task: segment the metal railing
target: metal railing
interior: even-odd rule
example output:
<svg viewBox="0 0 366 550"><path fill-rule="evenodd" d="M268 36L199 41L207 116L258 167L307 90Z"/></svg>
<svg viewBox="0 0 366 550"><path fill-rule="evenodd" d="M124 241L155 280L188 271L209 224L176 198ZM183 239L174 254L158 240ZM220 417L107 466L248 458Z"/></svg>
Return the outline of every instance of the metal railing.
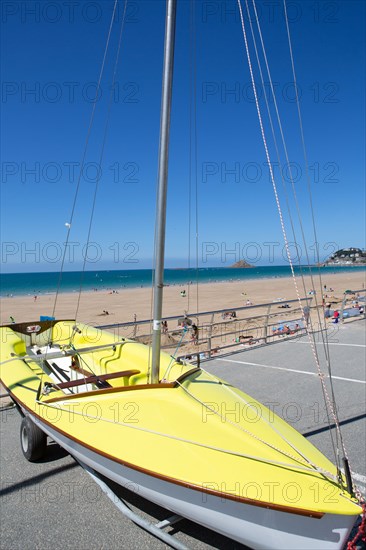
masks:
<svg viewBox="0 0 366 550"><path fill-rule="evenodd" d="M342 323L351 318L365 318L366 316L365 308L366 304L366 289L360 289L358 290L349 290L344 292L341 306L340 311L340 318L342 321ZM349 308L346 307L351 300L353 307Z"/></svg>
<svg viewBox="0 0 366 550"><path fill-rule="evenodd" d="M169 326L176 321L176 327L163 332L162 349L171 352L182 351L180 357L208 359L218 353L232 353L243 349L243 347L271 343L279 338L284 339L304 334L306 327L306 322L303 318L300 306L293 308L293 304L300 304L297 299L251 305L191 313L185 310L183 315L168 316L163 319ZM99 325L97 328L116 331L120 338L122 330L124 335L147 344L151 344L151 332L142 330L151 324L151 320L147 319L139 320L135 319L129 322ZM304 308L310 310L313 296L308 296L300 299Z"/></svg>

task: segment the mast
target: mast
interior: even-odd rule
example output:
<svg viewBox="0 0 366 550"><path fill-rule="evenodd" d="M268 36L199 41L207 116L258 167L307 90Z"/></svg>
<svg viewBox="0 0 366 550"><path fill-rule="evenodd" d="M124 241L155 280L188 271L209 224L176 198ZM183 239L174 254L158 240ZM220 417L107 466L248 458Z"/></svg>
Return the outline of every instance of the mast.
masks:
<svg viewBox="0 0 366 550"><path fill-rule="evenodd" d="M158 179L158 187L156 213L155 269L153 315L152 354L151 383L159 383L159 378L161 339L162 301L163 300L164 268L165 239L166 217L167 180L168 172L169 140L171 107L175 37L176 7L176 0L167 0L165 34L164 56L160 129L159 154Z"/></svg>

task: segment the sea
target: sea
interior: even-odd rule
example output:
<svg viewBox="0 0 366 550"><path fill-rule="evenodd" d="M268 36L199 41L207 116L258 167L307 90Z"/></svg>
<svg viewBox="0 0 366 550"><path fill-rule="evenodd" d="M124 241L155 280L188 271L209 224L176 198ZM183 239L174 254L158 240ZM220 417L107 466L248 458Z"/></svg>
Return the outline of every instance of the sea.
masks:
<svg viewBox="0 0 366 550"><path fill-rule="evenodd" d="M126 288L150 287L152 283L152 269L140 269L138 270L119 270L87 271L83 272L77 271L63 273L61 279L59 273L55 272L22 273L0 274L0 298L15 296L51 294L56 292L59 284L59 292L79 292L80 288L84 291L113 290L117 291ZM289 266L264 266L260 267L231 269L227 267L215 268L211 267L195 269L166 269L164 279L166 286L176 285L180 286L199 283L199 284L217 282L244 281L252 279L265 279L289 277L291 273ZM326 275L333 273L362 271L366 272L366 266L327 266L319 268L312 268L313 275L320 269L324 284L327 284ZM295 267L295 274L309 274L309 267Z"/></svg>

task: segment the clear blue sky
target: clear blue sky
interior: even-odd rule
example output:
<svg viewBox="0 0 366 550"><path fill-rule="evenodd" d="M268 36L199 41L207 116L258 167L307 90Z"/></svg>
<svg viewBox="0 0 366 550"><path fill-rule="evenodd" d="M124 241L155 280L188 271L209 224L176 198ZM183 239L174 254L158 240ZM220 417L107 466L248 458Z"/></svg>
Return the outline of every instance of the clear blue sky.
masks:
<svg viewBox="0 0 366 550"><path fill-rule="evenodd" d="M2 71L1 219L2 263L4 272L58 270L85 140L113 5L112 1L44 2L2 2ZM244 258L260 265L283 262L281 233L258 123L236 1L196 1L197 162L199 249L201 266L222 265ZM290 23L312 187L321 258L328 256L336 247L365 247L365 2L361 0L323 1L297 0L288 4ZM129 4L93 228L90 269L114 269L151 267L155 202L165 3L159 0L133 1ZM189 196L190 100L190 61L189 0L178 4L177 33L169 174L167 253L167 267L188 266L188 238L191 231L191 263L195 266L195 191L191 203L191 229L188 222ZM315 240L309 228L308 200L287 39L281 1L256 1L290 157L296 177L296 184L310 247ZM71 236L68 269L78 269L86 235L102 139L119 25L115 23L95 120ZM267 124L272 159L277 162ZM289 175L282 155L283 173ZM120 4L118 22L123 14Z"/></svg>

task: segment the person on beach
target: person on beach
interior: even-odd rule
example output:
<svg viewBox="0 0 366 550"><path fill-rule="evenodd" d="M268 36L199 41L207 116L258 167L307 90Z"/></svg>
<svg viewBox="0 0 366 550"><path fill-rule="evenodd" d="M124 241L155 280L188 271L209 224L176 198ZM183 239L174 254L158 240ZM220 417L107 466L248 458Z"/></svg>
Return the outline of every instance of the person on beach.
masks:
<svg viewBox="0 0 366 550"><path fill-rule="evenodd" d="M194 344L198 344L198 326L193 323L191 327L192 333L191 338Z"/></svg>
<svg viewBox="0 0 366 550"><path fill-rule="evenodd" d="M330 304L327 304L325 309L324 311L324 315L326 319L331 317L330 310Z"/></svg>
<svg viewBox="0 0 366 550"><path fill-rule="evenodd" d="M168 330L168 325L166 320L163 320L162 323L162 330L163 334L167 334Z"/></svg>

